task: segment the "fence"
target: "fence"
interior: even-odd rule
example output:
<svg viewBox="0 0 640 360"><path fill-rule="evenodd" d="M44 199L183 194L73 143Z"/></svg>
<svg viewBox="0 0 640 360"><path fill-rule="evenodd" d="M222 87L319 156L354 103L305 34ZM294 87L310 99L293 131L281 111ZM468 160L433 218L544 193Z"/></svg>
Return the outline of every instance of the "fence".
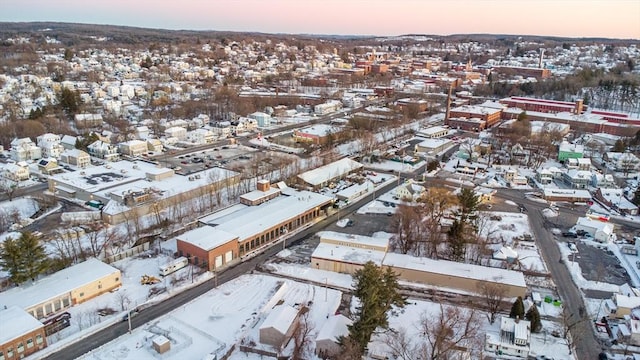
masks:
<svg viewBox="0 0 640 360"><path fill-rule="evenodd" d="M147 242L140 245L131 248L124 251L120 253L105 257L104 262L109 264L113 262L121 260L132 256L137 255L146 251L150 249L151 243Z"/></svg>

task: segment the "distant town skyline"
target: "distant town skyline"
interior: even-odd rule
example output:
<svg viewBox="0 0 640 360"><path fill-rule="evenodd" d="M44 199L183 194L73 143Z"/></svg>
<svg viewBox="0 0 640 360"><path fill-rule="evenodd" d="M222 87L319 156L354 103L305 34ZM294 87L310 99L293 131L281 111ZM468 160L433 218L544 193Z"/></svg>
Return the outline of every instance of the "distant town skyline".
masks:
<svg viewBox="0 0 640 360"><path fill-rule="evenodd" d="M487 33L492 34L533 35L568 37L592 37L640 39L640 0L373 0L177 0L112 0L108 1L90 0L1 0L0 21L17 22L45 21L117 25L176 30L202 30L302 34L367 35L392 36L406 34L427 34L438 35Z"/></svg>

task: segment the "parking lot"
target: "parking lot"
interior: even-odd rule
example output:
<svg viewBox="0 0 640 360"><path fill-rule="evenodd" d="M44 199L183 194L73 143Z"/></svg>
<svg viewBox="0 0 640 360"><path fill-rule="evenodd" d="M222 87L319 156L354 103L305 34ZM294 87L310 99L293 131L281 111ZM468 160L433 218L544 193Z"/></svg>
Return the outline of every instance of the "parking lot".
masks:
<svg viewBox="0 0 640 360"><path fill-rule="evenodd" d="M630 283L630 276L621 264L618 258L610 251L586 244L580 241L575 241L578 251L574 259L579 263L584 278L591 281L598 281L621 285L625 283Z"/></svg>

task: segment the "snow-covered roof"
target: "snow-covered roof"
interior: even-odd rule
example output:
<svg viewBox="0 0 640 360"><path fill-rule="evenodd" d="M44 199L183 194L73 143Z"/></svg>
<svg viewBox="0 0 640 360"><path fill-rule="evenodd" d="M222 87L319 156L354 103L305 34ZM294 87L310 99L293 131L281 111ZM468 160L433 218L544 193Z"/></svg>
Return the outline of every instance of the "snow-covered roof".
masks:
<svg viewBox="0 0 640 360"><path fill-rule="evenodd" d="M296 191L292 189L285 189L288 191L283 191L283 195L256 206L242 207L237 207L238 210L219 217L213 217L203 218L199 221L212 225L217 225L216 229L237 235L240 241L245 240L267 229L281 224L296 217L300 214L325 205L332 201L332 198L320 194L307 191Z"/></svg>
<svg viewBox="0 0 640 360"><path fill-rule="evenodd" d="M365 246L371 247L388 248L389 241L389 237L372 237L361 235L343 233L331 231L322 231L315 234L320 237L320 242L332 241L339 242L343 242L349 246L361 248Z"/></svg>
<svg viewBox="0 0 640 360"><path fill-rule="evenodd" d="M569 197L587 199L591 199L591 195L588 190L565 189L544 188L544 196L547 197L557 197L555 196Z"/></svg>
<svg viewBox="0 0 640 360"><path fill-rule="evenodd" d="M373 188L373 184L371 182L367 181L361 184L355 184L348 187L336 193L336 196L341 197L347 198L351 198L353 196L361 193L366 190L371 189Z"/></svg>
<svg viewBox="0 0 640 360"><path fill-rule="evenodd" d="M260 327L260 330L265 329L272 328L276 330L282 334L286 334L289 328L296 318L298 314L298 310L289 305L283 304L273 308Z"/></svg>
<svg viewBox="0 0 640 360"><path fill-rule="evenodd" d="M588 217L579 217L577 220L576 225L594 229L596 231L601 231L607 234L613 234L613 224L611 223L601 221L592 219Z"/></svg>
<svg viewBox="0 0 640 360"><path fill-rule="evenodd" d="M348 325L352 324L353 321L341 314L337 315L331 316L325 320L317 335L315 340L316 342L326 340L337 342L337 339L342 336L346 336L348 333Z"/></svg>
<svg viewBox="0 0 640 360"><path fill-rule="evenodd" d="M339 261L341 262L362 265L370 261L379 266L381 265L385 255L383 251L358 248L347 246L337 245L325 243L320 243L316 248L312 254L312 258L316 258Z"/></svg>
<svg viewBox="0 0 640 360"><path fill-rule="evenodd" d="M267 196L281 192L280 191L280 189L274 187L270 187L267 191L255 190L242 195L240 197L249 201L255 201Z"/></svg>
<svg viewBox="0 0 640 360"><path fill-rule="evenodd" d="M521 272L470 264L455 262L444 260L437 260L425 258L420 258L408 255L392 253L388 253L384 259L383 265L434 273L461 278L465 278L493 282L498 282L502 284L522 287L526 287L525 279Z"/></svg>
<svg viewBox="0 0 640 360"><path fill-rule="evenodd" d="M448 129L441 126L435 126L427 128L422 128L416 133L420 136L432 136L439 133L443 131L448 131Z"/></svg>
<svg viewBox="0 0 640 360"><path fill-rule="evenodd" d="M177 237L181 241L192 244L197 247L207 251L214 249L231 241L237 240L238 236L215 227L205 226L187 232Z"/></svg>
<svg viewBox="0 0 640 360"><path fill-rule="evenodd" d="M334 162L298 175L303 181L313 186L316 186L335 178L346 174L363 167L363 165L355 161L348 158L344 158Z"/></svg>
<svg viewBox="0 0 640 360"><path fill-rule="evenodd" d="M615 304L616 304L618 308L623 308L632 309L640 306L640 297L631 296L627 296L619 294L615 294Z"/></svg>
<svg viewBox="0 0 640 360"><path fill-rule="evenodd" d="M5 344L12 340L43 327L43 324L18 306L12 306L0 310L0 318L2 321L2 331L0 331L0 344Z"/></svg>
<svg viewBox="0 0 640 360"><path fill-rule="evenodd" d="M559 151L562 152L566 152L583 153L584 151L584 146L575 144L572 144L568 142L562 142L559 147Z"/></svg>
<svg viewBox="0 0 640 360"><path fill-rule="evenodd" d="M322 137L326 136L336 131L336 128L333 126L325 124L315 124L315 125L301 129L297 132L301 133L315 136Z"/></svg>
<svg viewBox="0 0 640 360"><path fill-rule="evenodd" d="M0 306L17 306L26 309L50 299L70 292L82 286L89 284L99 279L121 271L94 258L90 258L84 262L59 271L35 282L11 289L4 292L0 293Z"/></svg>
<svg viewBox="0 0 640 360"><path fill-rule="evenodd" d="M427 139L421 142L416 146L424 148L432 149L454 143L449 139L439 138L430 138L432 139Z"/></svg>

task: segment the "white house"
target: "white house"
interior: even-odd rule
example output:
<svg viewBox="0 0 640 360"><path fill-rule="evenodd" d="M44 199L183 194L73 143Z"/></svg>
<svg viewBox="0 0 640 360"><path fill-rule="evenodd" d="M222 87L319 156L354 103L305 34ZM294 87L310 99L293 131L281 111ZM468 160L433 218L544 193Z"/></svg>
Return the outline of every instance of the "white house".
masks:
<svg viewBox="0 0 640 360"><path fill-rule="evenodd" d="M323 323L315 339L316 345L316 355L323 357L332 357L340 354L340 347L338 343L338 338L348 336L348 326L352 324L352 320L340 314L337 315L329 316Z"/></svg>
<svg viewBox="0 0 640 360"><path fill-rule="evenodd" d="M614 233L614 224L597 220L592 219L588 217L579 217L575 226L574 227L575 230L582 230L591 235L593 238L595 240L602 243L606 243L612 240Z"/></svg>
<svg viewBox="0 0 640 360"><path fill-rule="evenodd" d="M183 141L187 139L187 129L183 127L175 126L174 127L170 127L168 128L164 131L165 137L169 138L170 137L174 137L180 140L181 141Z"/></svg>
<svg viewBox="0 0 640 360"><path fill-rule="evenodd" d="M140 126L136 128L136 135L137 139L142 140L147 140L149 137L150 133L150 129L146 126Z"/></svg>
<svg viewBox="0 0 640 360"><path fill-rule="evenodd" d="M30 138L15 138L11 143L10 153L10 157L17 162L28 160L36 160L42 158L42 149L34 144Z"/></svg>
<svg viewBox="0 0 640 360"><path fill-rule="evenodd" d="M414 201L424 194L425 189L422 185L417 184L410 180L410 181L406 182L395 189L395 193L396 197L403 200L410 201Z"/></svg>
<svg viewBox="0 0 640 360"><path fill-rule="evenodd" d="M485 340L485 351L499 355L512 356L527 359L530 351L531 326L529 321L511 318L504 316L501 319L500 334L487 333Z"/></svg>
<svg viewBox="0 0 640 360"><path fill-rule="evenodd" d="M640 168L640 159L633 154L629 152L607 152L604 156L604 160L608 161L611 166L617 171L630 173Z"/></svg>
<svg viewBox="0 0 640 360"><path fill-rule="evenodd" d="M15 164L13 163L9 163L4 166L2 174L4 178L17 182L21 181L28 180L30 176L29 168L26 163L20 162Z"/></svg>
<svg viewBox="0 0 640 360"><path fill-rule="evenodd" d="M209 130L203 128L199 128L192 131L188 132L187 139L193 143L198 144L209 144L213 142L215 138L215 136L213 132Z"/></svg>
<svg viewBox="0 0 640 360"><path fill-rule="evenodd" d="M50 133L46 133L37 137L36 141L38 147L42 148L42 157L47 158L59 158L61 152L64 151L64 147L61 144L61 139L59 135L54 134Z"/></svg>
<svg viewBox="0 0 640 360"><path fill-rule="evenodd" d="M539 168L536 172L536 178L539 183L545 185L549 184L553 182L553 174L549 169L543 168Z"/></svg>
<svg viewBox="0 0 640 360"><path fill-rule="evenodd" d="M119 156L118 148L111 144L105 142L101 140L97 140L91 144L86 147L90 155L99 158L112 162L118 160Z"/></svg>
<svg viewBox="0 0 640 360"><path fill-rule="evenodd" d="M60 161L68 164L73 165L78 168L85 168L89 166L91 160L89 154L81 150L77 149L73 149L69 150L62 152L60 157Z"/></svg>
<svg viewBox="0 0 640 360"><path fill-rule="evenodd" d="M120 143L119 146L120 153L131 156L140 156L144 154L148 151L147 143L145 141L137 140L131 140L126 142Z"/></svg>

